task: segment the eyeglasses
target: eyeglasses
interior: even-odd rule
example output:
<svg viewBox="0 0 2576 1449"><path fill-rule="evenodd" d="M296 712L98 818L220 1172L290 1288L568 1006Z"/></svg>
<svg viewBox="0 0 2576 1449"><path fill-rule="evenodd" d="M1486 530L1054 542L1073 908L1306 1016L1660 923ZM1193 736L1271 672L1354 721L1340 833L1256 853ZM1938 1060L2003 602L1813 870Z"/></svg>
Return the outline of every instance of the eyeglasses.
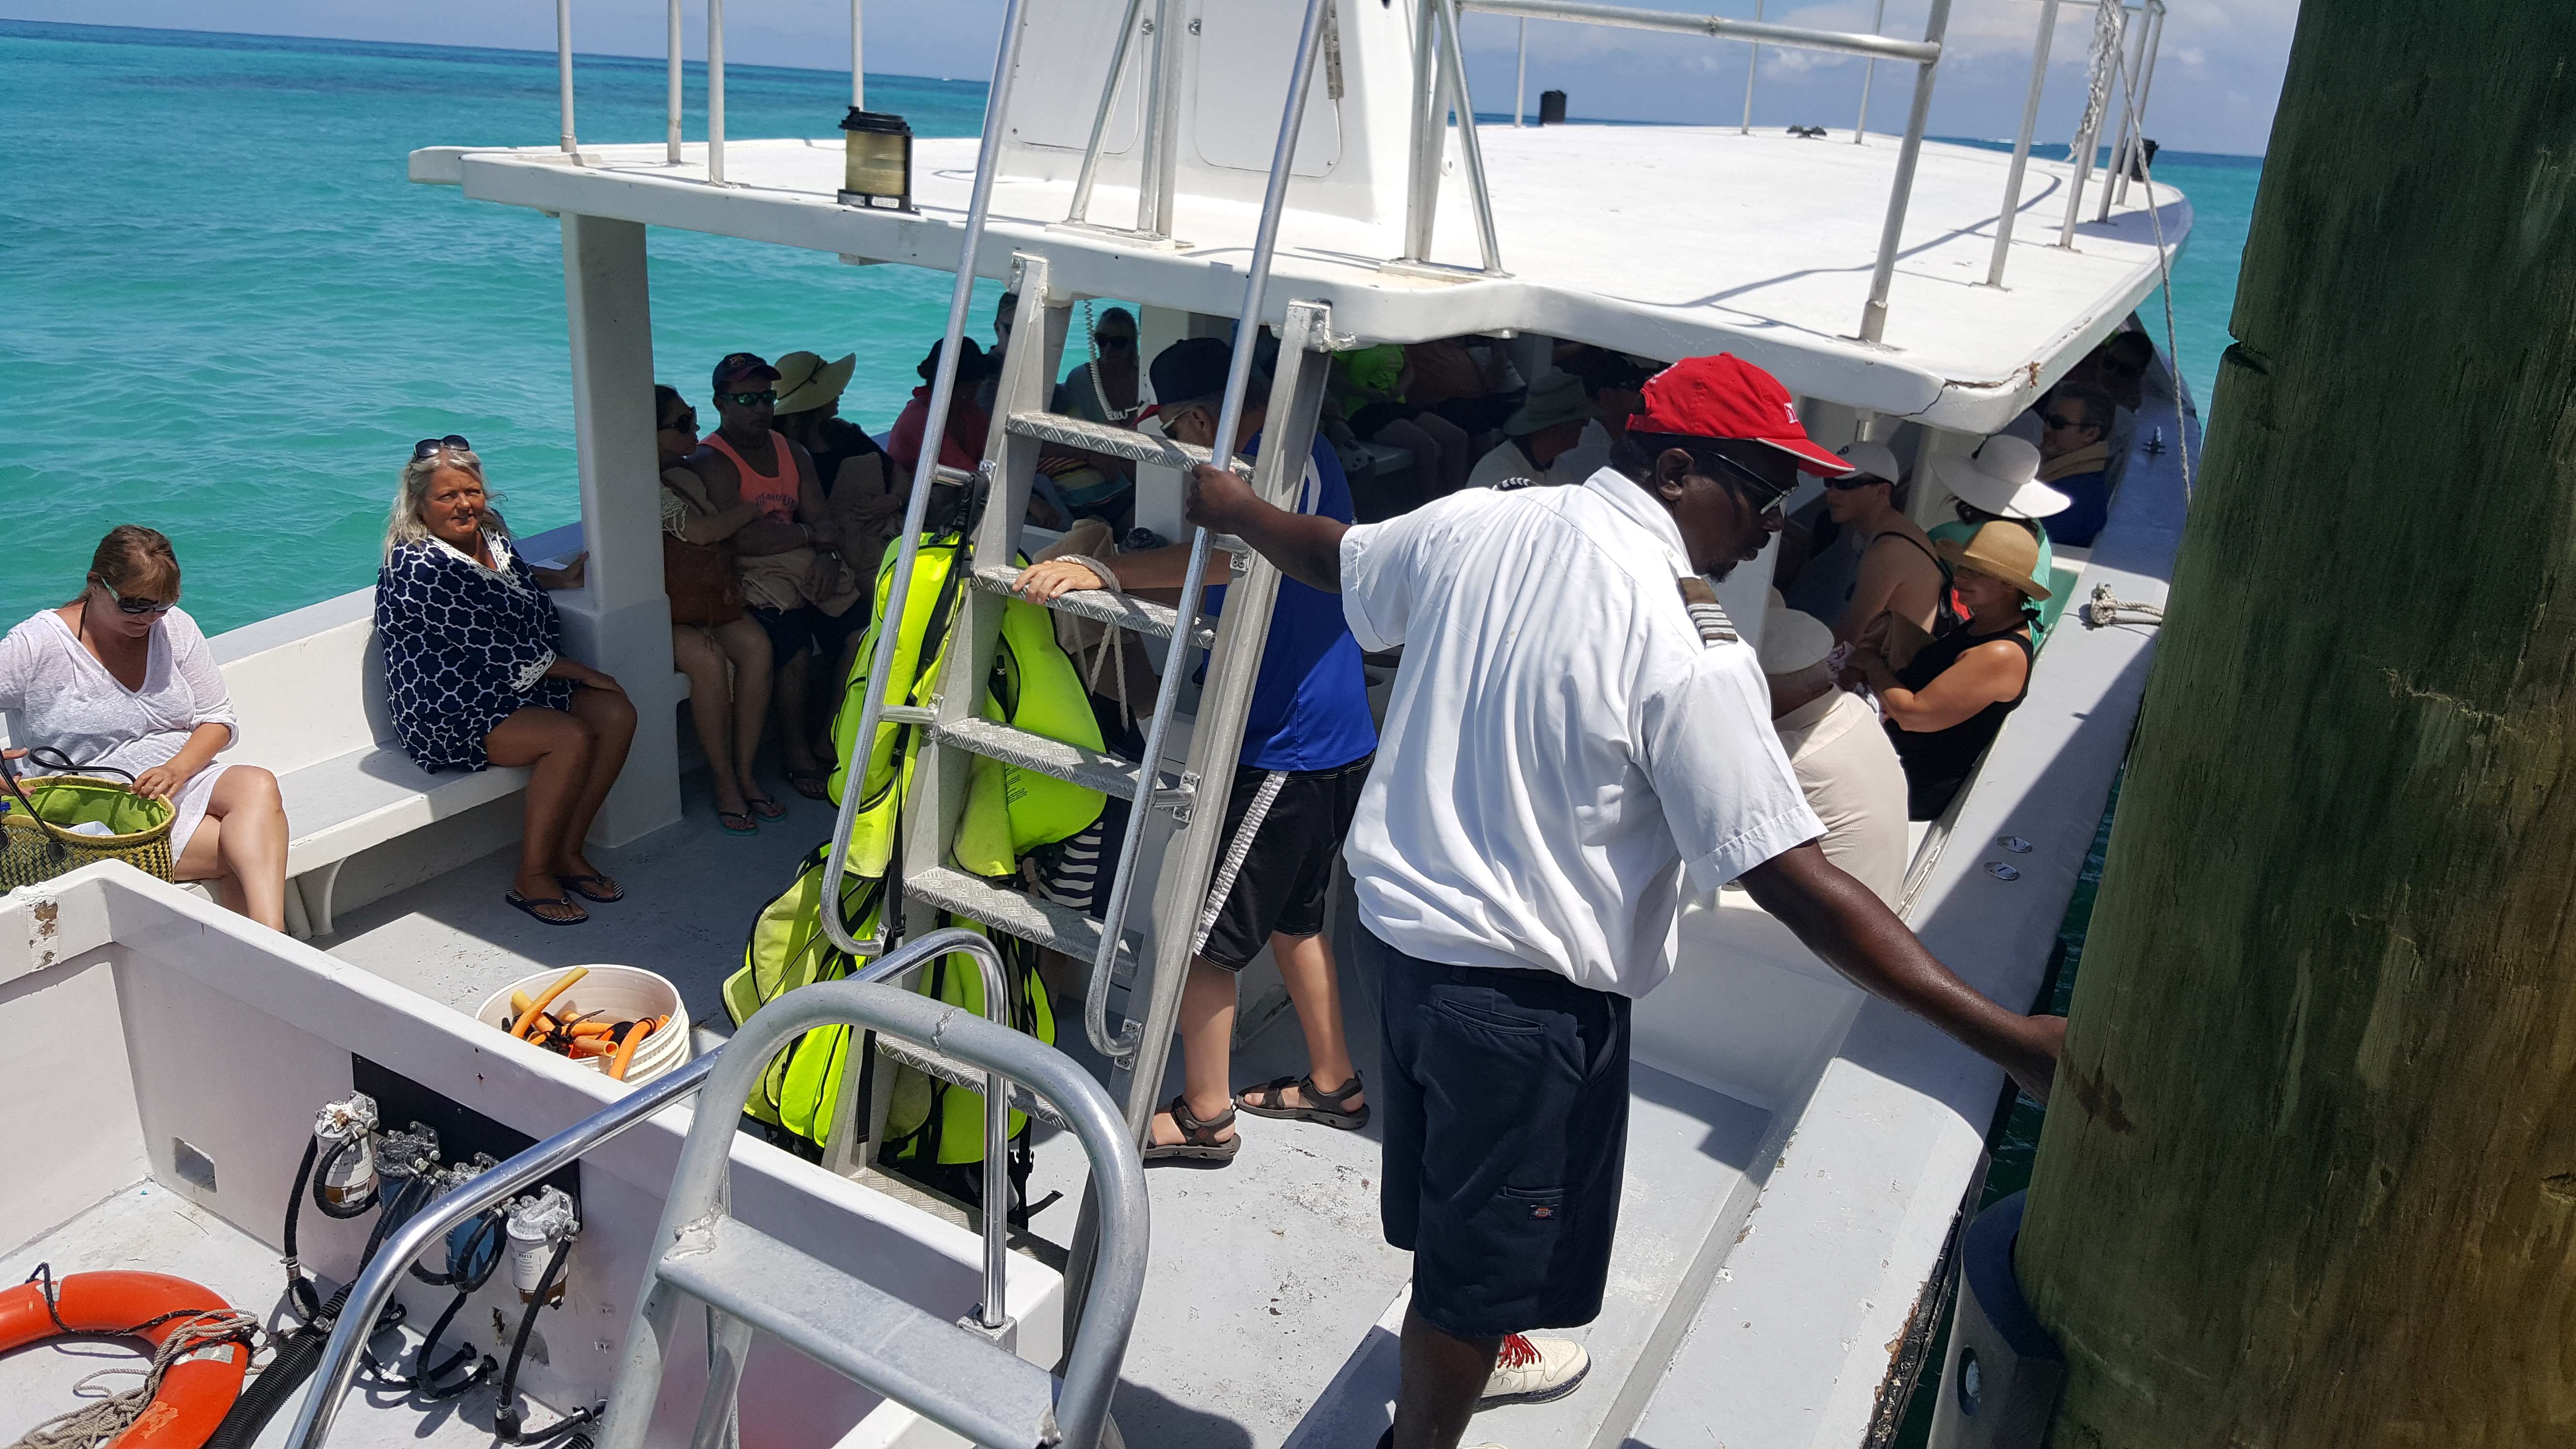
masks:
<svg viewBox="0 0 2576 1449"><path fill-rule="evenodd" d="M166 601L156 601L148 599L127 599L103 578L95 578L98 586L108 592L120 612L130 616L159 616L174 608L178 602L176 598Z"/></svg>
<svg viewBox="0 0 2576 1449"><path fill-rule="evenodd" d="M1740 478L1759 490L1755 496L1756 512L1767 513L1778 510L1795 487L1794 482L1786 487L1778 485L1740 462L1713 451L1694 453L1695 462L1715 462L1731 470Z"/></svg>
<svg viewBox="0 0 2576 1449"><path fill-rule="evenodd" d="M440 438L424 438L415 443L414 462L432 457L443 448L468 452L472 451L472 444L461 434L450 434Z"/></svg>
<svg viewBox="0 0 2576 1449"><path fill-rule="evenodd" d="M698 427L698 418L694 411L690 409L672 420L661 424L659 430L695 433Z"/></svg>
<svg viewBox="0 0 2576 1449"><path fill-rule="evenodd" d="M720 392L716 394L717 401L728 401L740 407L774 406L777 399L777 393L773 389L756 392Z"/></svg>
<svg viewBox="0 0 2576 1449"><path fill-rule="evenodd" d="M1095 341L1102 350L1123 351L1133 348L1136 344L1136 337L1132 334L1095 334Z"/></svg>

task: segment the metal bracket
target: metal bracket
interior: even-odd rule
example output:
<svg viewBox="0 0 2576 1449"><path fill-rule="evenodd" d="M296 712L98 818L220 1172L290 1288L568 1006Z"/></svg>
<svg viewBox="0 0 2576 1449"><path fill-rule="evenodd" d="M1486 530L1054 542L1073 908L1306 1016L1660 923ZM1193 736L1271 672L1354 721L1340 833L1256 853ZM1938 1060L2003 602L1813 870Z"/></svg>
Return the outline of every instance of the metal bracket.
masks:
<svg viewBox="0 0 2576 1449"><path fill-rule="evenodd" d="M1006 1316L998 1326L986 1326L978 1320L975 1310L971 1309L956 1321L957 1326L993 1343L1005 1351L1017 1355L1018 1349L1019 1320Z"/></svg>

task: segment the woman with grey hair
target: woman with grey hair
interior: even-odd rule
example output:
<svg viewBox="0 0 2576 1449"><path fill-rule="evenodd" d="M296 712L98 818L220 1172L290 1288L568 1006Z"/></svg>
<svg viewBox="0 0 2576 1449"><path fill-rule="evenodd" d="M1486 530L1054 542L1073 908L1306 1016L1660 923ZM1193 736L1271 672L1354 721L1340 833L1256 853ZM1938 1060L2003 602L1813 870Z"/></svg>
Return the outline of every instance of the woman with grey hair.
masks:
<svg viewBox="0 0 2576 1449"><path fill-rule="evenodd" d="M622 890L582 854L587 831L625 761L636 723L635 710L614 678L560 654L561 622L534 569L513 553L469 441L455 434L421 441L404 467L388 527L374 610L393 722L406 752L425 770L482 770L492 764L530 768L520 864L506 902L545 924L578 925L589 917L566 893L603 903L622 900Z"/></svg>

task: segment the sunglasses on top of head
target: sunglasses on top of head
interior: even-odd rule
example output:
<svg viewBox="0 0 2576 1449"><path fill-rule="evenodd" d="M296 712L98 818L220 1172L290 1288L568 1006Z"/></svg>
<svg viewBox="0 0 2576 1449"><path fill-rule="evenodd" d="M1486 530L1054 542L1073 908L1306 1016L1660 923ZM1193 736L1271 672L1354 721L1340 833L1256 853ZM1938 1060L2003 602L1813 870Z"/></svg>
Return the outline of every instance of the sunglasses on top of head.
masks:
<svg viewBox="0 0 2576 1449"><path fill-rule="evenodd" d="M450 434L440 438L424 438L415 443L414 461L430 458L443 449L468 452L472 451L472 444L461 434Z"/></svg>
<svg viewBox="0 0 2576 1449"><path fill-rule="evenodd" d="M100 588L108 592L120 612L130 616L159 616L176 607L177 599L162 601L141 598L129 599L119 593L112 584L94 575L93 579Z"/></svg>

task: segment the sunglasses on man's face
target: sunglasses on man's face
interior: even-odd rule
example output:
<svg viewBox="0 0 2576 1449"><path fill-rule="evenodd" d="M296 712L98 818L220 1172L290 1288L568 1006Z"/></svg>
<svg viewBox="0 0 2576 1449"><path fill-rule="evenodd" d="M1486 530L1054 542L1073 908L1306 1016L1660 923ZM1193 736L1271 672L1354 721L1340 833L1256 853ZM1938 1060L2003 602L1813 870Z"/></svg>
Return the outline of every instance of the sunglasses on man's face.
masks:
<svg viewBox="0 0 2576 1449"><path fill-rule="evenodd" d="M718 401L729 401L738 406L748 408L774 405L777 399L775 389L756 392L721 392L717 394Z"/></svg>
<svg viewBox="0 0 2576 1449"><path fill-rule="evenodd" d="M1856 473L1848 477L1824 480L1824 487L1831 492L1854 491L1864 488L1884 484L1889 481L1867 473Z"/></svg>
<svg viewBox="0 0 2576 1449"><path fill-rule="evenodd" d="M443 448L459 451L472 451L472 446L464 436L457 434L450 434L440 438L423 438L415 444L414 461L431 458Z"/></svg>
<svg viewBox="0 0 2576 1449"><path fill-rule="evenodd" d="M2049 415L2046 420L2050 429L2072 429L2087 426L2086 420L2080 415L2072 417L2057 415Z"/></svg>
<svg viewBox="0 0 2576 1449"><path fill-rule="evenodd" d="M123 596L110 584L101 578L97 584L108 593L120 612L130 616L158 616L166 613L177 605L177 600L157 601L145 598L129 599Z"/></svg>
<svg viewBox="0 0 2576 1449"><path fill-rule="evenodd" d="M1753 506L1758 513L1766 514L1779 510L1795 487L1794 478L1789 486L1781 486L1747 466L1722 454L1712 452L1700 455L1701 460L1714 462L1731 471L1751 489Z"/></svg>

